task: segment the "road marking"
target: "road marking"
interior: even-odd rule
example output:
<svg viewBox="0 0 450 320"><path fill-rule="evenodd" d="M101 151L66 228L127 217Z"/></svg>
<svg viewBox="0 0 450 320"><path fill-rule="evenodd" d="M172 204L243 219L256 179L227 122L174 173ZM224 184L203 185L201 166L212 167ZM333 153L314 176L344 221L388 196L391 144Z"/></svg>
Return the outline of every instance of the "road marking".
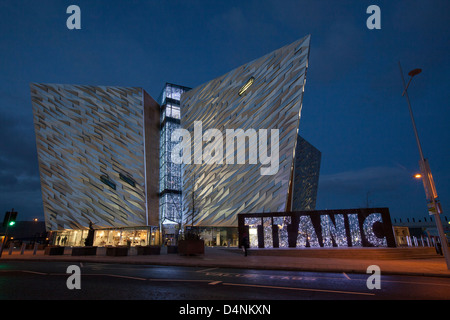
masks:
<svg viewBox="0 0 450 320"><path fill-rule="evenodd" d="M47 273L38 272L34 271L23 270L19 270L20 272L27 273L42 275L47 275Z"/></svg>
<svg viewBox="0 0 450 320"><path fill-rule="evenodd" d="M220 269L217 267L215 268L211 268L202 270L194 271L200 273L204 273L209 276L230 277L255 278L268 278L273 279L293 281L293 280L298 281L315 281L319 279L327 279L342 280L342 277L329 277L313 275L305 275L300 272L295 272L299 275L290 275L292 274L284 275L278 275L262 273L251 273L245 272L247 273L223 272L208 272L216 269Z"/></svg>
<svg viewBox="0 0 450 320"><path fill-rule="evenodd" d="M266 274L254 273L243 274L235 273L216 273L212 272L208 274L208 270L220 269L216 267L217 268L211 268L195 271L196 272L203 272L210 276L231 277L241 277L245 278L258 277L263 277L267 276L273 279L292 280L302 280L331 279L339 280L339 278L333 277L323 277L317 276L313 277L291 276L283 276ZM105 276L128 279L131 279L143 281L147 280L152 281L183 282L205 282L214 283L213 279L207 280L172 279L149 279L137 277L125 276L109 274L100 274L102 273L94 274L82 273L83 276ZM400 280L389 280L382 277L382 282L387 283L394 283L416 285L423 285L445 287L450 286L450 283L425 282ZM0 270L0 273L19 272L47 276L68 276L64 273L49 273L27 270ZM286 287L272 287L272 288L296 290L322 291L318 289L309 289ZM362 278L350 278L344 271L343 273L345 278L352 281L365 281L368 279ZM353 292L325 290L321 290L325 292L351 293ZM355 294L366 294L364 293L352 293ZM240 285L238 284L227 284L230 285ZM255 285L246 285L249 286L257 286ZM272 286L267 286L265 287L269 288Z"/></svg>
<svg viewBox="0 0 450 320"><path fill-rule="evenodd" d="M376 294L370 293L359 292L343 291L337 291L333 290L317 289L302 288L290 287L270 286L262 285L244 284L228 283L223 283L223 285L238 286L250 287L261 288L280 289L285 290L308 291L319 292L334 293L345 294L362 295L373 296Z"/></svg>
<svg viewBox="0 0 450 320"><path fill-rule="evenodd" d="M406 281L398 280L386 280L382 279L382 282L389 282L407 284L419 285L442 286L450 286L450 283L441 283L423 282ZM425 275L424 277L426 277Z"/></svg>
<svg viewBox="0 0 450 320"><path fill-rule="evenodd" d="M153 278L151 279L146 279L149 281L153 281L170 282L209 282L212 280L194 279L163 279Z"/></svg>
<svg viewBox="0 0 450 320"><path fill-rule="evenodd" d="M413 281L399 280L390 280L386 279L382 277L381 281L385 283L387 282L394 283L409 284L416 285L420 285L439 286L450 286L450 283L446 283L428 282ZM343 273L349 280L356 281L367 281L367 279L363 278L354 278L352 279L349 277L344 273ZM423 277L428 277L425 275L423 275ZM404 275L400 275L401 278ZM386 275L389 276L391 275ZM443 279L445 278L440 278Z"/></svg>
<svg viewBox="0 0 450 320"><path fill-rule="evenodd" d="M216 281L208 283L210 285L215 285L220 283L223 281Z"/></svg>
<svg viewBox="0 0 450 320"><path fill-rule="evenodd" d="M148 279L143 278L127 276L121 275L105 274L82 274L85 275L89 275L94 276L99 275L112 277L119 278L130 279L135 280L139 280L144 281Z"/></svg>
<svg viewBox="0 0 450 320"><path fill-rule="evenodd" d="M218 267L214 267L212 268L211 268L195 271L201 273L203 272L206 272L212 270L218 269Z"/></svg>

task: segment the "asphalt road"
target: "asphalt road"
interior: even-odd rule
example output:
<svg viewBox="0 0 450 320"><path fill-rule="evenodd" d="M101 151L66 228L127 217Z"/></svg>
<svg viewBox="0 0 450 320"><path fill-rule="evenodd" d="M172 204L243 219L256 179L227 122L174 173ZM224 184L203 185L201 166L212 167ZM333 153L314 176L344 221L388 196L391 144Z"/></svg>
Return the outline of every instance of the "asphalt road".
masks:
<svg viewBox="0 0 450 320"><path fill-rule="evenodd" d="M393 299L410 300L415 299L435 300L450 299L450 278L398 276L380 275L380 289L368 289L367 284L368 274L325 273L281 271L239 269L182 267L168 266L154 266L86 263L73 265L80 267L80 289L68 289L67 284L75 284L73 274L67 272L70 262L24 262L14 261L8 262L0 261L0 300L176 300L180 301L187 300L252 301L321 300L389 300Z"/></svg>

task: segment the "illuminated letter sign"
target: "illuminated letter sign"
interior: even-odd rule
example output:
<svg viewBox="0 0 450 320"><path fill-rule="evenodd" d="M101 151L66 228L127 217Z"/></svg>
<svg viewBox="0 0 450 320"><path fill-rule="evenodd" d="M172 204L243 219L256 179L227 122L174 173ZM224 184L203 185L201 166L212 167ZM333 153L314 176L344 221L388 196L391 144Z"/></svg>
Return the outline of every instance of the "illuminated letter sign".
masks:
<svg viewBox="0 0 450 320"><path fill-rule="evenodd" d="M331 210L317 211L306 211L283 213L269 213L239 214L238 218L239 224L239 234L248 234L250 239L250 248L314 247L396 247L388 208L369 208L367 209Z"/></svg>

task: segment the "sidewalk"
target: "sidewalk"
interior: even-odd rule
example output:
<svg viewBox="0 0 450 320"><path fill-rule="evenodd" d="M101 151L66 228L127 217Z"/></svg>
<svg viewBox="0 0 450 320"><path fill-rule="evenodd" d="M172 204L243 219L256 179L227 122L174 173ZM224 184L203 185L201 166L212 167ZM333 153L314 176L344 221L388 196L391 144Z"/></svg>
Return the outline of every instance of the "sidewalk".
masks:
<svg viewBox="0 0 450 320"><path fill-rule="evenodd" d="M321 258L286 256L275 256L253 255L251 251L246 258L237 248L215 248L205 247L205 255L191 256L183 256L176 254L167 254L163 247L160 255L130 255L122 257L112 257L104 255L90 256L72 256L68 254L57 256L44 255L44 251L39 251L34 256L32 251L27 251L21 256L20 251L14 251L11 256L4 250L0 263L6 261L55 261L78 262L105 263L132 264L161 265L214 268L218 267L225 268L238 268L276 270L351 273L367 273L367 268L371 265L379 266L382 274L411 275L427 276L450 277L450 272L447 268L444 258L439 256L417 259L387 260Z"/></svg>

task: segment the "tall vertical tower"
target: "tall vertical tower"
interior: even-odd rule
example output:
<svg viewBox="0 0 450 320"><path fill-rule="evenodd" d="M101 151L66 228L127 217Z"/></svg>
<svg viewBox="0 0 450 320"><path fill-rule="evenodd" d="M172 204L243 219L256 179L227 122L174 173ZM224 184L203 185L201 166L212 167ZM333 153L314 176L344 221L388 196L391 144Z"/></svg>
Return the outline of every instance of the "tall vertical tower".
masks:
<svg viewBox="0 0 450 320"><path fill-rule="evenodd" d="M175 143L171 141L172 132L180 127L180 103L181 95L191 89L170 83L166 83L159 100L161 106L160 133L160 177L159 184L160 206L160 219L162 225L167 227L181 223L182 217L182 168L180 164L176 164L171 161L172 150Z"/></svg>

